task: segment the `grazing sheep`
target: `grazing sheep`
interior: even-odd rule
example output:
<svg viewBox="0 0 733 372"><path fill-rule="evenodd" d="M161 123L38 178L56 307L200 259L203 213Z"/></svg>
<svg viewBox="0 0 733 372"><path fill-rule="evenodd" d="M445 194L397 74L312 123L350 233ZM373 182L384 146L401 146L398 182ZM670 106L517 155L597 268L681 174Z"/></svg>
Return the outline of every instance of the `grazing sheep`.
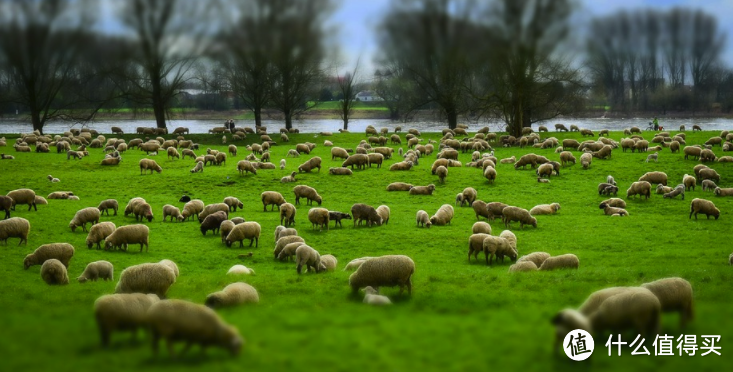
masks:
<svg viewBox="0 0 733 372"><path fill-rule="evenodd" d="M495 182L497 174L495 168L491 167L486 167L486 168L483 173L484 178L485 178L492 184Z"/></svg>
<svg viewBox="0 0 733 372"><path fill-rule="evenodd" d="M242 209L243 209L243 204L239 199L235 197L230 196L225 198L224 197L223 203L229 206L229 211L232 212L236 212L237 208Z"/></svg>
<svg viewBox="0 0 733 372"><path fill-rule="evenodd" d="M700 169L700 170L698 174L698 178L702 180L713 180L716 182L720 182L720 175L713 169L708 168Z"/></svg>
<svg viewBox="0 0 733 372"><path fill-rule="evenodd" d="M702 187L703 191L711 191L717 188L718 186L711 180L703 180L702 183Z"/></svg>
<svg viewBox="0 0 733 372"><path fill-rule="evenodd" d="M551 177L554 168L552 164L546 163L542 164L537 168L536 173L539 177L548 176L546 177Z"/></svg>
<svg viewBox="0 0 733 372"><path fill-rule="evenodd" d="M289 203L284 203L279 207L280 223L281 225L288 226L292 225L296 222L294 220L296 213L296 208L293 204Z"/></svg>
<svg viewBox="0 0 733 372"><path fill-rule="evenodd" d="M311 247L307 245L303 244L298 247L295 252L296 260L297 267L296 268L298 274L302 274L302 267L306 266L307 270L313 269L317 273L325 270L325 267L321 263L321 256L316 250Z"/></svg>
<svg viewBox="0 0 733 372"><path fill-rule="evenodd" d="M289 235L287 236L282 236L276 240L276 245L274 251L274 257L277 258L286 245L294 243L299 242L305 243L305 241L302 237L295 235Z"/></svg>
<svg viewBox="0 0 733 372"><path fill-rule="evenodd" d="M502 220L507 228L511 228L511 221L520 221L520 228L523 228L524 224L531 225L536 228L537 226L537 220L529 214L531 213L525 209L520 208L518 207L510 206L502 209Z"/></svg>
<svg viewBox="0 0 733 372"><path fill-rule="evenodd" d="M151 222L153 218L152 208L147 202L142 202L135 205L133 211L136 221L146 219Z"/></svg>
<svg viewBox="0 0 733 372"><path fill-rule="evenodd" d="M518 264L520 262L529 261L533 263L534 263L536 268L539 268L542 264L547 258L551 257L551 255L545 252L534 252L532 253L521 257L517 260Z"/></svg>
<svg viewBox="0 0 733 372"><path fill-rule="evenodd" d="M628 213L625 209L621 208L613 207L605 203L601 203L599 206L599 209L603 209L605 215L614 216L612 215L628 216Z"/></svg>
<svg viewBox="0 0 733 372"><path fill-rule="evenodd" d="M571 152L567 151L562 151L560 154L560 159L563 166L567 164L568 163L576 164L576 159Z"/></svg>
<svg viewBox="0 0 733 372"><path fill-rule="evenodd" d="M308 218L311 223L313 228L318 225L320 231L325 226L328 231L329 225L329 211L324 208L311 208L308 213Z"/></svg>
<svg viewBox="0 0 733 372"><path fill-rule="evenodd" d="M211 230L214 234L218 233L222 222L227 220L228 216L226 212L222 211L217 211L206 216L200 225L200 229L201 233L205 236L207 231Z"/></svg>
<svg viewBox="0 0 733 372"><path fill-rule="evenodd" d="M352 288L352 292L355 293L362 287L370 286L376 289L383 286L400 286L400 296L406 286L410 296L412 288L411 277L415 270L415 265L412 259L403 255L388 255L386 256L376 257L365 261L359 267L349 278L349 284Z"/></svg>
<svg viewBox="0 0 733 372"><path fill-rule="evenodd" d="M7 245L7 239L11 237L15 237L20 238L19 245L25 242L27 246L27 238L30 231L30 223L26 219L18 217L13 217L0 221L0 241L4 242L5 245ZM6 215L10 216L9 214L6 210Z"/></svg>
<svg viewBox="0 0 733 372"><path fill-rule="evenodd" d="M98 208L93 207L89 207L78 211L77 212L72 220L70 221L69 226L73 233L77 227L81 226L84 232L86 232L86 224L90 223L93 225L99 222L100 216L100 212Z"/></svg>
<svg viewBox="0 0 733 372"><path fill-rule="evenodd" d="M593 313L589 316L590 324L594 332L603 332L607 330L616 331L620 332L631 327L636 334L643 335L646 337L651 337L658 332L661 309L661 305L658 299L652 292L645 288L637 287L632 287L608 298L600 304L597 311Z"/></svg>
<svg viewBox="0 0 733 372"><path fill-rule="evenodd" d="M243 239L250 239L250 248L254 242L256 247L258 247L258 244L261 230L261 226L256 222L246 222L235 226L234 228L226 238L226 245L230 248L233 242L239 241L241 247L243 247Z"/></svg>
<svg viewBox="0 0 733 372"><path fill-rule="evenodd" d="M409 189L409 194L412 195L432 195L432 194L435 189L435 185L431 184L427 186L414 186Z"/></svg>
<svg viewBox="0 0 733 372"><path fill-rule="evenodd" d="M436 170L436 174L439 178L440 183L444 183L446 178L448 174L448 172L447 168L443 166L439 166Z"/></svg>
<svg viewBox="0 0 733 372"><path fill-rule="evenodd" d="M529 211L530 215L546 215L555 214L560 208L560 207L559 203L553 203L551 204L544 204L538 205L534 207Z"/></svg>
<svg viewBox="0 0 733 372"><path fill-rule="evenodd" d="M299 166L298 169L299 172L309 172L314 168L318 168L318 172L320 172L321 166L321 158L317 156L310 159L304 163Z"/></svg>
<svg viewBox="0 0 733 372"><path fill-rule="evenodd" d="M255 274L254 270L251 268L247 268L246 266L239 264L233 266L228 270L227 275L251 275Z"/></svg>
<svg viewBox="0 0 733 372"><path fill-rule="evenodd" d="M237 164L237 169L241 176L244 176L246 172L247 173L251 173L255 175L258 173L252 163L246 160L240 160Z"/></svg>
<svg viewBox="0 0 733 372"><path fill-rule="evenodd" d="M100 214L104 212L108 217L109 215L108 209L112 209L114 212L115 217L117 215L118 207L118 202L114 199L107 199L103 201L102 201L97 208L99 210Z"/></svg>
<svg viewBox="0 0 733 372"><path fill-rule="evenodd" d="M229 220L226 220L222 221L219 227L219 231L221 242L226 245L226 237L229 234L236 224L233 221Z"/></svg>
<svg viewBox="0 0 733 372"><path fill-rule="evenodd" d="M293 190L296 200L296 205L299 204L300 198L307 198L307 205L312 205L312 202L315 201L320 205L322 204L322 198L315 189L306 185L299 185L295 187L294 186Z"/></svg>
<svg viewBox="0 0 733 372"><path fill-rule="evenodd" d="M390 209L388 206L384 205L380 205L376 210L380 217L383 224L388 224L390 217Z"/></svg>
<svg viewBox="0 0 733 372"><path fill-rule="evenodd" d="M158 173L162 173L162 169L154 160L150 159L144 158L139 161L140 170L142 175L144 171L150 170L150 175L154 171Z"/></svg>
<svg viewBox="0 0 733 372"><path fill-rule="evenodd" d="M86 239L86 244L89 249L91 249L95 243L97 245L97 249L101 249L101 242L113 232L116 228L115 224L111 222L102 222L96 224L91 227L88 235Z"/></svg>
<svg viewBox="0 0 733 372"><path fill-rule="evenodd" d="M206 296L205 305L211 308L218 308L239 305L249 303L259 303L259 296L256 289L247 283L240 282L236 282L226 286L222 291L215 292Z"/></svg>
<svg viewBox="0 0 733 372"><path fill-rule="evenodd" d="M328 254L329 255L325 255L321 256L321 266L322 270L330 271L334 271L337 267L338 261L335 256Z"/></svg>
<svg viewBox="0 0 733 372"><path fill-rule="evenodd" d="M468 256L468 260L470 263L471 255L473 254L475 260L478 260L477 256L481 252L483 252L484 248L484 240L492 235L489 233L484 233L482 232L478 233L474 232L469 238L468 243L469 243Z"/></svg>
<svg viewBox="0 0 733 372"><path fill-rule="evenodd" d="M41 277L47 284L52 285L64 285L69 284L69 281L66 266L56 259L51 258L43 262L41 269Z"/></svg>
<svg viewBox="0 0 733 372"><path fill-rule="evenodd" d="M473 203L477 198L477 192L475 188L471 187L466 187L461 193L461 205L462 207L464 203L467 203L470 207Z"/></svg>
<svg viewBox="0 0 733 372"><path fill-rule="evenodd" d="M413 186L414 185L402 182L394 182L396 183L392 183L387 186L387 191L409 191Z"/></svg>
<svg viewBox="0 0 733 372"><path fill-rule="evenodd" d="M674 198L679 195L682 195L682 200L684 200L685 194L685 188L683 184L680 184L675 187L672 191L663 195L664 198Z"/></svg>
<svg viewBox="0 0 733 372"><path fill-rule="evenodd" d="M181 214L180 209L172 205L168 204L166 204L163 208L163 221L166 221L166 219L169 215L171 217L170 220L172 223L174 218L179 221L183 221L183 217Z"/></svg>
<svg viewBox="0 0 733 372"><path fill-rule="evenodd" d="M236 225L246 222L244 218L242 217L236 217L229 219Z"/></svg>
<svg viewBox="0 0 733 372"><path fill-rule="evenodd" d="M149 307L160 299L155 294L148 294L132 293L130 294L119 294L105 295L98 298L94 304L94 313L100 333L102 346L108 346L110 341L112 331L129 330L136 332L137 328L143 327L147 327L147 318L146 314Z"/></svg>
<svg viewBox="0 0 733 372"><path fill-rule="evenodd" d="M482 233L490 235L492 231L491 227L488 223L481 221L474 223L472 227L472 233L475 234Z"/></svg>
<svg viewBox="0 0 733 372"><path fill-rule="evenodd" d="M498 236L486 236L482 243L483 252L484 252L487 266L491 264L494 257L496 257L497 263L500 258L503 261L504 256L509 256L512 261L517 261L516 236L509 231L505 230Z"/></svg>
<svg viewBox="0 0 733 372"><path fill-rule="evenodd" d="M93 281L97 281L98 278L101 278L105 281L109 280L113 280L113 266L110 262L101 260L100 261L90 262L86 267L83 273L77 279L80 283L84 283L89 280Z"/></svg>
<svg viewBox="0 0 733 372"><path fill-rule="evenodd" d="M147 253L149 245L149 229L147 226L140 224L133 225L121 226L114 230L114 232L105 238L105 249L122 248L126 251L129 244L140 244L140 252L142 252L144 245Z"/></svg>
<svg viewBox="0 0 733 372"><path fill-rule="evenodd" d="M539 268L540 271L545 271L564 268L573 268L577 269L579 266L579 261L577 256L573 254L565 254L562 255L551 257L546 258Z"/></svg>
<svg viewBox="0 0 733 372"><path fill-rule="evenodd" d="M649 163L651 161L658 162L658 152L655 152L655 153L648 155L645 161L647 163Z"/></svg>
<svg viewBox="0 0 733 372"><path fill-rule="evenodd" d="M176 280L176 276L174 270L162 263L144 263L137 265L131 266L123 270L118 283L115 289L115 293L151 293L155 294L160 298L164 298L169 288Z"/></svg>
<svg viewBox="0 0 733 372"><path fill-rule="evenodd" d="M486 209L488 213L488 220L492 222L494 218L498 217L502 217L503 220L503 209L507 207L508 205L504 203L496 202L491 202L486 204Z"/></svg>
<svg viewBox="0 0 733 372"><path fill-rule="evenodd" d="M32 253L27 255L24 259L24 269L27 269L35 265L41 265L47 260L52 259L56 259L62 263L67 269L71 259L74 255L74 249L72 245L67 243L53 243L51 244L45 244L40 246Z"/></svg>
<svg viewBox="0 0 733 372"><path fill-rule="evenodd" d="M353 216L354 224L355 228L357 224L361 225L362 221L366 221L366 223L370 228L373 224L380 225L383 223L381 216L377 213L376 209L368 205L361 203L357 203L352 206L351 211L351 215Z"/></svg>
<svg viewBox="0 0 733 372"><path fill-rule="evenodd" d="M695 159L699 159L703 150L699 147L691 146L687 146L683 148L684 158L686 160L690 157L694 157Z"/></svg>
<svg viewBox="0 0 733 372"><path fill-rule="evenodd" d="M290 260L290 258L295 256L297 248L306 243L302 242L293 242L295 243L286 244L277 256L277 260L283 261Z"/></svg>
<svg viewBox="0 0 733 372"><path fill-rule="evenodd" d="M198 220L199 215L204 209L204 202L198 199L194 199L187 202L186 203L181 214L183 218L183 222L184 221L195 214Z"/></svg>
<svg viewBox="0 0 733 372"><path fill-rule="evenodd" d="M417 225L419 228L420 226L429 228L432 224L430 221L429 216L427 212L423 210L419 210L416 215L416 219Z"/></svg>
<svg viewBox="0 0 733 372"><path fill-rule="evenodd" d="M708 200L696 198L691 201L690 213L689 218L691 218L694 212L696 220L698 214L705 214L708 220L711 215L717 220L720 214L720 210L715 207L714 203Z"/></svg>
<svg viewBox="0 0 733 372"><path fill-rule="evenodd" d="M148 309L147 316L152 335L153 345L153 351L157 356L159 339L165 338L169 346L169 352L173 358L172 344L176 341L184 341L188 344L199 344L203 348L210 345L221 347L229 351L233 356L238 354L244 342L236 328L227 324L211 309L203 305L196 304L181 300L169 300L155 303Z"/></svg>
<svg viewBox="0 0 733 372"><path fill-rule="evenodd" d="M13 200L13 205L12 209L15 210L15 206L21 204L28 204L28 212L32 208L37 211L35 200L36 193L30 189L19 189L15 190L12 190L5 195Z"/></svg>
<svg viewBox="0 0 733 372"><path fill-rule="evenodd" d="M281 204L286 203L285 199L279 192L271 191L266 191L261 194L261 200L263 204L264 211L267 212L266 207L272 204L271 211L277 206L279 211Z"/></svg>
<svg viewBox="0 0 733 372"><path fill-rule="evenodd" d="M633 182L627 191L627 199L637 195L644 196L649 199L651 192L651 183L644 181L637 182Z"/></svg>
<svg viewBox="0 0 733 372"><path fill-rule="evenodd" d="M680 326L685 327L688 322L692 320L694 311L692 287L688 281L684 279L675 277L657 280L657 281L642 284L641 287L648 289L657 297L661 305L662 312L680 312Z"/></svg>
<svg viewBox="0 0 733 372"><path fill-rule="evenodd" d="M582 164L583 169L588 169L590 166L592 162L592 154L590 153L583 153L580 158L581 166Z"/></svg>
<svg viewBox="0 0 733 372"><path fill-rule="evenodd" d="M436 225L441 226L449 224L454 216L454 210L452 206L448 204L443 204L437 211L434 215L430 217L431 225Z"/></svg>

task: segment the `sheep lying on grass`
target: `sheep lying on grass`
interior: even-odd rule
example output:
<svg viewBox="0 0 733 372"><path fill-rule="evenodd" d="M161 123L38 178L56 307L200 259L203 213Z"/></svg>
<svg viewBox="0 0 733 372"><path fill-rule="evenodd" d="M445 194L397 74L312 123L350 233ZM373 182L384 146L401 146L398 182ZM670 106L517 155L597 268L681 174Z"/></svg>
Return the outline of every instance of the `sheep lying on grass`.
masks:
<svg viewBox="0 0 733 372"><path fill-rule="evenodd" d="M375 306L380 306L391 305L392 303L387 296L379 295L377 290L371 287L372 286L368 286L362 289L365 294L363 301L363 303Z"/></svg>
<svg viewBox="0 0 733 372"><path fill-rule="evenodd" d="M256 289L247 283L237 282L228 285L221 291L215 292L208 295L205 301L205 305L211 308L216 308L232 306L248 303L259 303L259 296Z"/></svg>

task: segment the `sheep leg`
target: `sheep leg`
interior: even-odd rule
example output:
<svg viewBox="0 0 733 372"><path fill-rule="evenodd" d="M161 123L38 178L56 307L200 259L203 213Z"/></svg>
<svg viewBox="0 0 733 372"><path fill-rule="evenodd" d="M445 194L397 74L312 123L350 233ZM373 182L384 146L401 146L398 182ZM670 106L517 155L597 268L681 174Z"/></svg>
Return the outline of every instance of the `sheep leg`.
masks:
<svg viewBox="0 0 733 372"><path fill-rule="evenodd" d="M175 358L174 348L173 341L172 337L167 337L166 340L166 342L168 350L169 355L171 358Z"/></svg>

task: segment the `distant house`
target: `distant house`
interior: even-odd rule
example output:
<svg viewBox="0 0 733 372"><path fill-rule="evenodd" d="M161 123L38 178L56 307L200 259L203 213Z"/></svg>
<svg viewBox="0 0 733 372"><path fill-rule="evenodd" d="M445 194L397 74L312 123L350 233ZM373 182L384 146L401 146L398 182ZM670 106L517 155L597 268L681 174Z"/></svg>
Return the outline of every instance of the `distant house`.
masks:
<svg viewBox="0 0 733 372"><path fill-rule="evenodd" d="M362 91L358 93L357 93L355 97L357 101L367 102L378 101L383 101L383 99L375 94L371 91Z"/></svg>

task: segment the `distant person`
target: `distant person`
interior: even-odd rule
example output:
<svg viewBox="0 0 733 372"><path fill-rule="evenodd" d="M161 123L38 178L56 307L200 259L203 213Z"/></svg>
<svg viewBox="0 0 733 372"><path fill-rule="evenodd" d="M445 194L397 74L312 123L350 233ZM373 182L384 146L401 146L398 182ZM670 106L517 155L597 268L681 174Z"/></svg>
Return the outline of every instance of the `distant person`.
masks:
<svg viewBox="0 0 733 372"><path fill-rule="evenodd" d="M658 118L655 117L653 121L654 130L657 131L659 130L659 125Z"/></svg>

